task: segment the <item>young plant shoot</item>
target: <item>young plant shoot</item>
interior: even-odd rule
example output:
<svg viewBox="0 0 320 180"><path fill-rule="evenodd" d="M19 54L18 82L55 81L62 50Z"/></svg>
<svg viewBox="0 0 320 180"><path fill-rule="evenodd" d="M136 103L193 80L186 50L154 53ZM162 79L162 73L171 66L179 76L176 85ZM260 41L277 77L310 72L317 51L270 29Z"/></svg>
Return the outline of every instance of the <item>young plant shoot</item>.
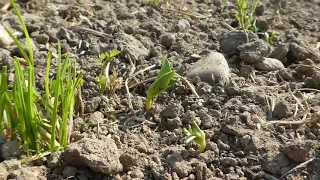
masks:
<svg viewBox="0 0 320 180"><path fill-rule="evenodd" d="M45 76L45 90L44 95L37 91L36 84L33 51L31 40L25 24L19 11L15 4L14 0L10 0L13 9L18 18L25 36L28 52L25 51L21 43L9 28L5 28L19 49L22 56L27 62L25 66L20 63L21 59L14 57L14 68L15 78L12 84L7 84L7 67L3 66L0 78L0 133L5 133L9 138L21 140L24 149L28 157L33 154L42 155L61 149L66 148L71 133L69 129L73 122L75 99L77 93L77 89L82 83L82 74L77 74L76 64L69 61L70 54L67 54L63 63L62 58L60 41L58 47L57 68L54 70L56 75L54 79L49 78L51 67L52 51L49 51L46 71Z"/></svg>
<svg viewBox="0 0 320 180"><path fill-rule="evenodd" d="M150 111L152 106L152 103L154 99L165 91L175 83L179 80L179 76L177 75L175 71L171 70L170 64L168 59L166 58L165 57L162 66L158 75L156 79L150 86L148 89L147 93L146 108L147 111Z"/></svg>
<svg viewBox="0 0 320 180"><path fill-rule="evenodd" d="M111 87L109 74L110 64L114 58L116 56L121 52L117 50L112 50L111 54L106 52L100 55L100 60L103 61L102 69L101 70L101 75L97 78L98 86L99 84L100 93L104 93L105 91L106 90L110 88L108 88L110 85Z"/></svg>
<svg viewBox="0 0 320 180"><path fill-rule="evenodd" d="M193 120L191 125L189 125L188 129L184 129L184 132L187 137L185 139L185 143L187 144L192 141L193 141L199 145L200 146L199 151L201 153L205 151L206 145L205 133L201 130L195 121Z"/></svg>

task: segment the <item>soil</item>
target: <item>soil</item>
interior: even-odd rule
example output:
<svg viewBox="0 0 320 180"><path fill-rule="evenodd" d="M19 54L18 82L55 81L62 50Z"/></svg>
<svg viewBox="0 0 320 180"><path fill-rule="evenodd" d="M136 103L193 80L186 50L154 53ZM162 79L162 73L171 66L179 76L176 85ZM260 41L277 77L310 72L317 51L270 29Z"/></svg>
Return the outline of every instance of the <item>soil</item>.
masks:
<svg viewBox="0 0 320 180"><path fill-rule="evenodd" d="M48 50L56 52L57 40L61 40L63 53L70 52L84 75L85 82L82 87L82 97L84 105L84 117L75 119L71 143L65 151L54 153L27 164L22 164L15 159L23 156L18 141L8 141L1 135L0 142L1 148L0 179L75 179L79 180L122 179L157 179L161 180L182 179L188 180L221 179L233 180L244 179L262 179L273 180L280 179L297 180L301 179L316 180L320 179L320 124L319 119L320 95L312 82L319 81L319 72L320 53L316 43L320 41L320 2L316 0L305 1L299 0L264 0L258 5L257 12L259 27L280 33L271 44L261 40L252 32L237 31L236 11L233 1L225 2L217 0L172 1L169 6L151 7L146 0L68 0L50 0L47 5L44 0L20 0L18 4L34 44L35 65L37 69L38 87L43 89L43 80ZM167 56L173 68L193 85L198 97L184 81L179 82L165 92L154 101L152 112L145 112L146 91L152 81L142 81L156 76L159 71L163 56ZM96 80L101 68L100 54L113 49L122 51L111 64L111 74L115 76L114 93L100 94ZM195 143L185 144L183 129L189 125L195 119L206 134L207 147L205 153L198 153L198 147ZM12 68L12 56L20 56L15 45L1 41L0 66L7 65ZM14 32L22 32L13 10L9 6L1 11L1 25L9 26ZM134 73L153 65L156 66L133 77ZM126 92L125 81L129 77L130 95ZM0 8L9 2L2 0ZM19 39L23 40L23 36L18 34Z"/></svg>

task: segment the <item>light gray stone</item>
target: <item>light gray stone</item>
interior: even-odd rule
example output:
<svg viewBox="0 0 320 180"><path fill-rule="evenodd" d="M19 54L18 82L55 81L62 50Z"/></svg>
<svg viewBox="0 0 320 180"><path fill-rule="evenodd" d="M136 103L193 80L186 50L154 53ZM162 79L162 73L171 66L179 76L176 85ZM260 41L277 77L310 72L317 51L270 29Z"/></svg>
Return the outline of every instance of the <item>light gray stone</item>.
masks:
<svg viewBox="0 0 320 180"><path fill-rule="evenodd" d="M13 41L9 34L8 34L6 30L3 26L3 25L0 24L0 48L5 48L9 46Z"/></svg>
<svg viewBox="0 0 320 180"><path fill-rule="evenodd" d="M67 165L80 166L85 166L90 168L94 171L106 174L116 174L122 171L123 167L119 160L120 155L118 151L117 147L115 143L111 138L107 138L103 140L86 138L84 138L74 143L69 145L65 151L63 156L65 161Z"/></svg>
<svg viewBox="0 0 320 180"><path fill-rule="evenodd" d="M187 77L192 78L199 76L202 81L205 81L209 83L216 82L222 85L223 85L229 82L230 74L230 69L228 64L223 54L216 52L211 52L206 56L202 58L190 67L189 72L187 72Z"/></svg>
<svg viewBox="0 0 320 180"><path fill-rule="evenodd" d="M281 61L277 60L278 59L268 58L263 58L263 61L255 64L255 66L258 70L265 71L273 71L283 69L285 68Z"/></svg>
<svg viewBox="0 0 320 180"><path fill-rule="evenodd" d="M245 62L250 64L254 64L262 61L263 59L263 57L267 57L271 52L271 47L264 41L260 39L255 41L241 45L236 49L238 49L240 53L239 57Z"/></svg>

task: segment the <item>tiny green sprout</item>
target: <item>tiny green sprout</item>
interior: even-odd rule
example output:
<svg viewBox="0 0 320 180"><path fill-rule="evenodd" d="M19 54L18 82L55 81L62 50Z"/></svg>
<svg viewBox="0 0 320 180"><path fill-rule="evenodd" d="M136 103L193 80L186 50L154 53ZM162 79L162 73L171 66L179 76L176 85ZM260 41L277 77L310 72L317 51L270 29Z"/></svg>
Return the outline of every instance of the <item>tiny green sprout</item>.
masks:
<svg viewBox="0 0 320 180"><path fill-rule="evenodd" d="M267 39L268 43L272 44L273 42L274 44L274 40L277 35L279 35L279 33L275 31L272 31L269 36L269 33L265 33L266 41Z"/></svg>
<svg viewBox="0 0 320 180"><path fill-rule="evenodd" d="M156 79L150 86L147 91L146 110L149 111L151 110L153 99L160 95L175 83L179 80L179 76L177 75L175 71L171 70L170 63L169 65L169 60L166 58L165 57L162 66L158 75L156 78Z"/></svg>
<svg viewBox="0 0 320 180"><path fill-rule="evenodd" d="M187 137L185 139L185 143L187 144L193 140L194 140L195 144L196 143L200 146L199 151L201 153L203 153L205 151L206 145L205 133L199 127L195 121L193 120L191 125L188 126L188 129L184 129L184 132Z"/></svg>
<svg viewBox="0 0 320 180"><path fill-rule="evenodd" d="M112 52L110 53L106 52L100 55L99 59L102 61L103 61L103 63L101 71L101 75L97 77L97 81L100 91L100 93L102 93L107 89L110 84L110 79L109 74L110 64L115 57L119 54L120 54L120 51L116 50L112 50Z"/></svg>

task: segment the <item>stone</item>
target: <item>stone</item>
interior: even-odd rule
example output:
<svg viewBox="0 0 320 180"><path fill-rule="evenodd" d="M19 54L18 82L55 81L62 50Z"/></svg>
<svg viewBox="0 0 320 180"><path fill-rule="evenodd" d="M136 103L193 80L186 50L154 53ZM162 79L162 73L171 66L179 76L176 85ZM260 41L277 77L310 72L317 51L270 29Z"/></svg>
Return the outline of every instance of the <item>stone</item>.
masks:
<svg viewBox="0 0 320 180"><path fill-rule="evenodd" d="M37 43L41 44L45 44L48 43L50 38L49 37L47 34L40 34L35 37Z"/></svg>
<svg viewBox="0 0 320 180"><path fill-rule="evenodd" d="M0 48L7 48L13 41L9 34L8 34L6 30L2 24L0 24Z"/></svg>
<svg viewBox="0 0 320 180"><path fill-rule="evenodd" d="M271 52L271 47L264 41L260 39L252 42L246 43L237 47L240 53L239 57L245 62L249 64L254 64L263 61L263 57L267 57Z"/></svg>
<svg viewBox="0 0 320 180"><path fill-rule="evenodd" d="M120 55L125 54L125 59L128 59L129 61L129 57L133 62L138 62L140 58L144 58L148 56L149 54L149 50L137 39L133 36L125 33L120 33L119 35L115 37L114 42L121 48L119 49L123 48Z"/></svg>
<svg viewBox="0 0 320 180"><path fill-rule="evenodd" d="M230 150L230 145L229 145L225 143L220 140L217 141L217 145L220 151L221 150L226 150L226 151Z"/></svg>
<svg viewBox="0 0 320 180"><path fill-rule="evenodd" d="M281 101L276 104L273 112L275 116L279 119L281 119L285 117L289 116L291 108L290 110L290 104L288 102L284 101Z"/></svg>
<svg viewBox="0 0 320 180"><path fill-rule="evenodd" d="M236 31L232 31L222 34L222 36L220 42L220 49L221 49L223 53L230 55L236 54L237 52L237 47L243 44L247 43L247 36L249 41L249 42L255 39L259 39L258 35L257 35L251 31L247 31L247 35L244 31L238 30L234 30Z"/></svg>
<svg viewBox="0 0 320 180"><path fill-rule="evenodd" d="M230 69L228 64L223 54L216 52L211 52L206 56L202 58L192 65L187 73L187 77L192 78L194 78L198 76L201 80L210 83L218 83L222 85L229 83L231 74L230 73Z"/></svg>
<svg viewBox="0 0 320 180"><path fill-rule="evenodd" d="M233 167L237 165L238 163L236 159L231 157L225 157L220 159L220 163L225 167L232 166Z"/></svg>
<svg viewBox="0 0 320 180"><path fill-rule="evenodd" d="M274 58L279 60L284 63L285 63L283 59L287 56L287 54L289 51L289 44L285 43L280 43L271 53L268 57L270 58Z"/></svg>
<svg viewBox="0 0 320 180"><path fill-rule="evenodd" d="M259 2L256 8L255 13L257 16L262 16L264 14L265 10L264 4L261 2Z"/></svg>
<svg viewBox="0 0 320 180"><path fill-rule="evenodd" d="M285 146L283 149L284 154L293 161L297 162L298 163L302 163L308 160L313 157L314 157L315 153L314 147L315 149L316 145L314 142L310 141L305 141L307 142L293 142L286 145Z"/></svg>
<svg viewBox="0 0 320 180"><path fill-rule="evenodd" d="M170 48L172 46L176 39L175 35L171 33L167 33L165 34L160 37L160 40L161 44L167 48Z"/></svg>
<svg viewBox="0 0 320 180"><path fill-rule="evenodd" d="M19 156L21 152L20 145L18 141L19 140L11 140L13 141L4 142L6 143L2 144L0 150L1 148L1 156L4 160L5 159L12 157L16 157Z"/></svg>
<svg viewBox="0 0 320 180"><path fill-rule="evenodd" d="M79 166L83 166L91 168L93 171L109 175L112 174L116 174L122 171L123 167L119 160L120 155L118 151L117 147L115 143L111 138L107 138L103 140L86 138L82 139L69 145L66 149L64 153L63 157L65 161L66 165Z"/></svg>
<svg viewBox="0 0 320 180"><path fill-rule="evenodd" d="M99 97L93 97L93 98L86 102L85 103L85 107L84 109L85 113L91 113L97 110L98 107L100 102L101 102L101 98Z"/></svg>
<svg viewBox="0 0 320 180"><path fill-rule="evenodd" d="M262 71L273 71L283 69L285 68L281 61L277 60L278 59L268 58L263 58L263 61L260 62L255 64L255 68Z"/></svg>
<svg viewBox="0 0 320 180"><path fill-rule="evenodd" d="M289 44L289 47L288 58L290 58L292 62L297 61L295 60L302 61L303 61L307 59L308 58L312 60L312 61L316 63L320 62L320 53L318 49L313 49L315 48L310 47L303 42L301 41L294 41Z"/></svg>
<svg viewBox="0 0 320 180"><path fill-rule="evenodd" d="M175 31L177 32L181 32L186 30L190 28L190 24L188 20L184 19L179 20L178 22L174 27Z"/></svg>
<svg viewBox="0 0 320 180"><path fill-rule="evenodd" d="M73 177L75 176L77 172L77 168L72 166L66 166L63 171L63 173L62 173L64 178Z"/></svg>
<svg viewBox="0 0 320 180"><path fill-rule="evenodd" d="M133 178L137 178L142 179L144 178L144 174L142 170L138 169L134 169L131 174L132 179Z"/></svg>

